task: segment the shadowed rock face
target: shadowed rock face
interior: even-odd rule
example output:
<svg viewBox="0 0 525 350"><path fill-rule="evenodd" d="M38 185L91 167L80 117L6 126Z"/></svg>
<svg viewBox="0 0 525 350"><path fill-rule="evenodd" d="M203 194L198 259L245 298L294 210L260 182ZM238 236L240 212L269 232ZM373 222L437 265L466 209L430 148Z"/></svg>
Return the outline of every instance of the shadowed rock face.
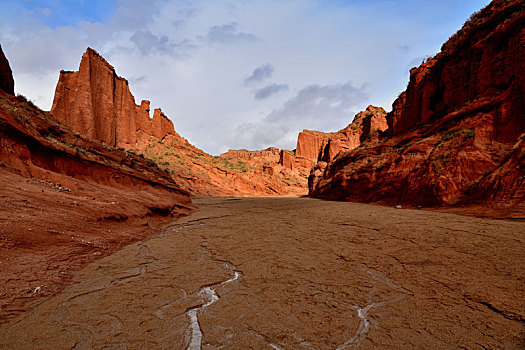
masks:
<svg viewBox="0 0 525 350"><path fill-rule="evenodd" d="M9 94L14 96L14 81L9 63L3 52L3 51L0 45L0 89Z"/></svg>
<svg viewBox="0 0 525 350"><path fill-rule="evenodd" d="M100 140L111 146L129 148L145 143L149 137L153 136L159 139L175 134L173 123L157 108L154 113L152 120L149 115L150 109L150 101L142 101L140 106L135 104L135 100L129 89L128 81L118 76L111 65L93 49L89 48L84 52L78 72L61 71L51 112L56 117L83 134L94 139Z"/></svg>
<svg viewBox="0 0 525 350"><path fill-rule="evenodd" d="M315 169L310 178L310 192L312 196L335 199L428 205L480 204L497 208L507 208L518 215L523 208L525 163L522 150L525 130L525 41L525 4L521 1L494 1L467 21L463 28L443 45L441 52L418 67L411 70L409 88L394 102L392 112L387 115L388 131L375 142L367 142L358 149L341 154L328 164L325 170Z"/></svg>
<svg viewBox="0 0 525 350"><path fill-rule="evenodd" d="M410 81L406 92L394 102L393 110L388 117L389 135L400 135L422 124L435 123L461 108L482 99L499 101L488 108L494 117L495 139L506 142L513 142L525 128L525 119L523 118L525 86L525 31L523 15L524 6L522 1L509 1L499 0L492 3L466 22L463 28L444 44L440 53L410 71Z"/></svg>

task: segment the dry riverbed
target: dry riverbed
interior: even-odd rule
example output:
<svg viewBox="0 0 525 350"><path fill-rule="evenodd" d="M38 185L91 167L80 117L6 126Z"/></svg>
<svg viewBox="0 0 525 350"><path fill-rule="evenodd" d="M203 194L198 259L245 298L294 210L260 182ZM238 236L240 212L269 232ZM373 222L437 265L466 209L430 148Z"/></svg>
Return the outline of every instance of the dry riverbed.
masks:
<svg viewBox="0 0 525 350"><path fill-rule="evenodd" d="M119 349L290 349L415 348L440 349L466 348L517 349L525 347L525 223L483 219L429 211L401 209L354 203L331 202L302 198L260 198L256 199L208 199L195 201L200 210L167 226L162 235L126 247L116 253L94 262L75 274L72 284L55 297L38 299L32 310L0 326L0 349L80 349L102 348Z"/></svg>

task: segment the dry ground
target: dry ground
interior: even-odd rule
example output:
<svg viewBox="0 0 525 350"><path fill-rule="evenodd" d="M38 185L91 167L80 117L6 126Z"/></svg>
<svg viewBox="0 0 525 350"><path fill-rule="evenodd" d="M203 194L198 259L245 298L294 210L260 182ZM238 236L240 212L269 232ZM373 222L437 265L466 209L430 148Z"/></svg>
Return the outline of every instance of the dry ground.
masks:
<svg viewBox="0 0 525 350"><path fill-rule="evenodd" d="M483 349L519 349L525 347L525 223L483 219L430 211L401 209L354 203L331 202L302 198L259 198L255 199L214 199L198 200L199 211L168 226L162 235L132 245L92 263L74 275L72 284L55 297L41 299L34 309L7 323L0 325L0 349L38 348L186 349L195 333L187 313L196 307L204 349L410 349ZM211 289L221 298L206 307L212 296ZM220 284L234 276L234 270L242 273L239 279Z"/></svg>

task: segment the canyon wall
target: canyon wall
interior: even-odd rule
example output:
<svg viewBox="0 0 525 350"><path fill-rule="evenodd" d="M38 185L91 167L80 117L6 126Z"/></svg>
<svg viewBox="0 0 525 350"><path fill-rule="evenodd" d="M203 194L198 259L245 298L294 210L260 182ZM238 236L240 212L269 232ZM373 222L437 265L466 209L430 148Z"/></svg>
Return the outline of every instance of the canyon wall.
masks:
<svg viewBox="0 0 525 350"><path fill-rule="evenodd" d="M84 54L77 72L61 71L51 112L54 116L82 134L111 146L125 149L140 156L149 158L166 171L186 190L198 196L243 195L247 196L266 195L276 195L294 193L306 193L307 173L298 174L285 170L278 165L279 151L273 148L261 151L249 151L245 150L231 151L219 157L210 155L194 146L174 131L173 123L157 108L150 119L150 102L143 100L140 105L136 105L127 80L117 75L115 69L100 55L89 47Z"/></svg>
<svg viewBox="0 0 525 350"><path fill-rule="evenodd" d="M525 73L523 10L524 6L522 1L502 1L493 1L484 9L470 18L461 29L444 44L440 53L410 71L410 80L406 92L395 101L393 112L388 115L389 134L393 136L401 134L421 125L437 122L446 116L469 104L477 103L482 104L491 102L490 111L494 116L494 138L499 141L513 141L525 127L523 112L525 105L524 95Z"/></svg>
<svg viewBox="0 0 525 350"><path fill-rule="evenodd" d="M0 44L0 89L8 94L14 95L14 81L9 63L2 49Z"/></svg>
<svg viewBox="0 0 525 350"><path fill-rule="evenodd" d="M372 138L377 139L379 133L387 130L386 112L380 107L368 106L366 110L358 113L347 127L336 132L327 133L309 130L303 130L298 136L295 154L285 150L281 151L280 164L288 168L293 169L298 168L311 170L318 162L329 162L336 157L337 154L359 147L363 142Z"/></svg>
<svg viewBox="0 0 525 350"><path fill-rule="evenodd" d="M372 202L401 203L416 205L479 205L510 212L502 215L520 215L524 205L525 166L522 151L525 128L525 4L521 1L496 0L470 18L461 29L444 44L441 52L410 72L410 81L408 87L393 104L393 111L387 115L388 129L376 142L366 142L359 148L342 153L323 168L314 169L309 179L310 195L316 197Z"/></svg>
<svg viewBox="0 0 525 350"><path fill-rule="evenodd" d="M140 105L136 105L127 80L117 75L114 68L101 56L94 49L88 48L82 57L78 72L61 71L51 111L53 115L79 132L91 138L102 141L111 146L127 148L134 148L146 142L149 137L154 137L160 139L175 133L173 124L159 109L155 109L153 118L150 118L150 101L142 101Z"/></svg>

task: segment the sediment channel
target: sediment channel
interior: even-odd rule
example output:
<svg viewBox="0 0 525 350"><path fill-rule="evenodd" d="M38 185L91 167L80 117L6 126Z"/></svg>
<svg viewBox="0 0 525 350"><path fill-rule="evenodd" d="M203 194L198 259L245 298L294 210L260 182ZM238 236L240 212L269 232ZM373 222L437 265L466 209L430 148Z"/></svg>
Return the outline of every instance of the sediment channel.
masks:
<svg viewBox="0 0 525 350"><path fill-rule="evenodd" d="M517 282L525 280L524 263L525 223L482 219L430 211L401 209L354 203L331 202L302 198L260 198L256 199L197 199L200 209L189 217L173 222L160 236L126 247L114 254L96 261L77 273L72 284L56 297L37 299L31 310L0 326L0 349L36 348L45 349L136 349L143 348L176 349L286 349L457 348L521 348L525 343L523 330L525 286Z"/></svg>

